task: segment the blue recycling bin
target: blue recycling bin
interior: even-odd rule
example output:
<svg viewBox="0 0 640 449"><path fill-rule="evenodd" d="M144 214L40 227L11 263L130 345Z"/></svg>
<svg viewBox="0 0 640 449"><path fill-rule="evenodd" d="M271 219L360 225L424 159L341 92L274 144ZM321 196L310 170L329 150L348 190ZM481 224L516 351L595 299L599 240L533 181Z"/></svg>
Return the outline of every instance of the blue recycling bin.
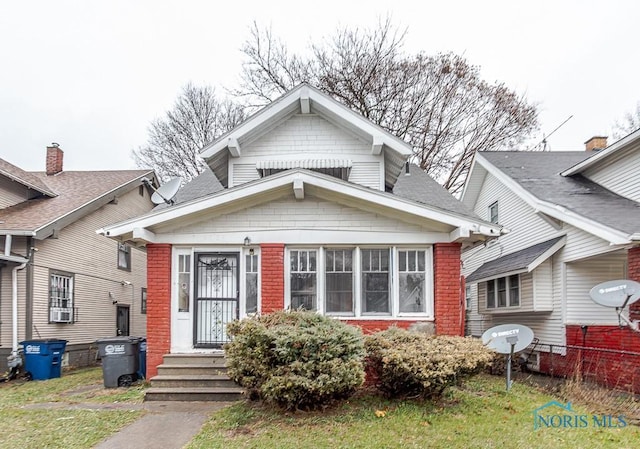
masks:
<svg viewBox="0 0 640 449"><path fill-rule="evenodd" d="M25 361L25 370L32 380L43 380L60 377L62 369L62 357L64 353L67 342L67 340L51 339L42 339L38 340L27 340L22 342Z"/></svg>
<svg viewBox="0 0 640 449"><path fill-rule="evenodd" d="M139 368L137 373L139 379L146 380L146 357L147 343L146 338L141 338L138 346L139 356Z"/></svg>

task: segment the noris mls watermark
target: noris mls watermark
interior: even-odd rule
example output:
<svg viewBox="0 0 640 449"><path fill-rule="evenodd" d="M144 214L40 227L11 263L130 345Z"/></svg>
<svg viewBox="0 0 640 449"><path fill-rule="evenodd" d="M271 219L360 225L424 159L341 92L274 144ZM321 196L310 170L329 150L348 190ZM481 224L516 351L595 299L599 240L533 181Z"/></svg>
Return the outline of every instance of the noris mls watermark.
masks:
<svg viewBox="0 0 640 449"><path fill-rule="evenodd" d="M572 408L570 402L563 404L557 401L551 401L537 408L533 411L534 423L534 430L548 428L576 428L576 429L593 427L600 428L622 428L627 426L628 424L624 415L596 414L578 414Z"/></svg>

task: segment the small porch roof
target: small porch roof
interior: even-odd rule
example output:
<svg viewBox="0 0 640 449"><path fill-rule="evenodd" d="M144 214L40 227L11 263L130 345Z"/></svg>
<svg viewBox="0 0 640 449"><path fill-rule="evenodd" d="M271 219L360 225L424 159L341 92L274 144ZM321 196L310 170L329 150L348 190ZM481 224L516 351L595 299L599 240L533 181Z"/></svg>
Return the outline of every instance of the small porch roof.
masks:
<svg viewBox="0 0 640 449"><path fill-rule="evenodd" d="M501 257L485 263L472 273L466 279L466 283L476 283L510 275L530 272L554 254L566 244L566 236L560 236L553 239L533 245L529 247Z"/></svg>

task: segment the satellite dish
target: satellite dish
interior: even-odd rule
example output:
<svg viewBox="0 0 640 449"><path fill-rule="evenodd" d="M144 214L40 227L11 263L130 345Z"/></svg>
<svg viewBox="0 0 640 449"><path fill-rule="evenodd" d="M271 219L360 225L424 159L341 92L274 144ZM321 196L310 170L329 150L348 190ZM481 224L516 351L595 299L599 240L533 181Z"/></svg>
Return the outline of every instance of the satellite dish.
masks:
<svg viewBox="0 0 640 449"><path fill-rule="evenodd" d="M592 288L589 293L592 300L598 304L606 307L617 308L623 308L628 305L632 304L640 299L640 283L632 280L612 280L597 285Z"/></svg>
<svg viewBox="0 0 640 449"><path fill-rule="evenodd" d="M177 177L170 180L166 183L162 185L157 189L154 189L154 192L151 197L152 202L157 205L163 203L169 204L173 204L173 199L178 191L181 185L182 181L182 177Z"/></svg>
<svg viewBox="0 0 640 449"><path fill-rule="evenodd" d="M534 336L533 331L526 326L518 324L504 324L495 326L485 331L482 337L483 344L501 354L511 354L513 344L513 352L520 352L532 343Z"/></svg>
<svg viewBox="0 0 640 449"><path fill-rule="evenodd" d="M511 363L513 354L523 350L532 343L534 336L533 331L526 326L518 324L505 324L492 327L483 333L482 338L483 344L499 353L506 355L506 389L508 392L512 385L511 376Z"/></svg>

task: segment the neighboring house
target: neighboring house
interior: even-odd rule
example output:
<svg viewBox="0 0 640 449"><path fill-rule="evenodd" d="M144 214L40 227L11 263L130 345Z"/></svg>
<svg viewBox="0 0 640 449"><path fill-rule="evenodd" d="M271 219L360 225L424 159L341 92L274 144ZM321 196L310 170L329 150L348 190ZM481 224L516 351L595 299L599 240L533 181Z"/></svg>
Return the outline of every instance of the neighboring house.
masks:
<svg viewBox="0 0 640 449"><path fill-rule="evenodd" d="M519 323L529 326L543 345L536 348L542 351L533 355L530 365L545 372L568 373L571 367L562 367L562 357L556 357L553 368L548 345L555 345L560 356L575 356L566 346L580 346L640 352L640 334L620 324L616 310L597 305L589 296L590 289L601 282L620 279L640 280L640 129L605 149L593 150L606 147L606 138L594 138L587 142L587 152L483 152L477 153L461 201L480 216L504 226L509 232L488 244L466 249L462 255L468 295L467 333L478 336L494 324ZM625 373L613 373L617 368L604 357L601 365L609 370L609 384L624 382ZM634 388L640 388L640 380L633 374ZM639 369L640 357L635 356L635 372ZM640 317L632 308L631 319Z"/></svg>
<svg viewBox="0 0 640 449"><path fill-rule="evenodd" d="M394 325L407 327L416 322L441 334L462 334L464 321L460 280L460 247L498 236L501 228L477 217L417 167L405 164L413 150L404 142L310 86L302 84L268 106L201 151L210 169L181 190L175 203L134 219L104 227L100 232L119 241L146 246L148 254L148 377L154 376L165 353L207 352L227 342L226 323L256 312L303 308L329 315L371 331Z"/></svg>
<svg viewBox="0 0 640 449"><path fill-rule="evenodd" d="M94 361L95 353L90 347L97 338L113 336L117 334L145 336L146 330L145 298L146 278L146 252L126 244L119 244L94 232L104 224L133 217L153 209L149 191L140 183L143 177L153 179L154 173L148 170L98 171L63 171L63 151L55 144L47 148L46 172L27 172L0 158L0 356L0 369L7 369L7 356L17 350L19 341L35 339L63 339L68 341L65 362L74 365L85 365Z"/></svg>

